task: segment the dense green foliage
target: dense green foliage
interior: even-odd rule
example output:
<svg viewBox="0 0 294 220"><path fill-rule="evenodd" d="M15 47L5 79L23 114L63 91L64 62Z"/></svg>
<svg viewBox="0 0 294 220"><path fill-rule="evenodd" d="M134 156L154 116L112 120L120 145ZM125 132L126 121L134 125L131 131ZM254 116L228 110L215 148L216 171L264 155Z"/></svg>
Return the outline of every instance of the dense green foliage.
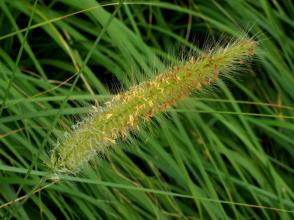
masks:
<svg viewBox="0 0 294 220"><path fill-rule="evenodd" d="M82 0L1 0L0 6L0 219L209 219L294 219L294 171L293 167L294 149L294 40L294 6L291 0L277 1L258 0L152 1L137 1L120 4L109 1ZM48 160L48 153L74 122L86 117L95 102L103 103L111 98L113 94L149 77L168 63L176 62L182 55L173 56L170 51L199 51L206 47L206 37L212 45L222 34L235 39L243 28L249 28L248 35L255 37L259 44L256 60L252 64L240 69L237 77L218 82L217 89L193 96L168 111L166 115L154 119L128 141L123 140L103 157L99 157L76 176L62 174L54 177L44 163Z"/></svg>

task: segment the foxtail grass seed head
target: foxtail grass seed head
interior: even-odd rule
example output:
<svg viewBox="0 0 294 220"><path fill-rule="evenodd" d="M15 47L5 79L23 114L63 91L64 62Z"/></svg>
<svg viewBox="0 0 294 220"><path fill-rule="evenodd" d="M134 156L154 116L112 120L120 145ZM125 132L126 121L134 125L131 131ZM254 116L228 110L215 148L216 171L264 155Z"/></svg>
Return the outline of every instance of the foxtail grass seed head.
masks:
<svg viewBox="0 0 294 220"><path fill-rule="evenodd" d="M57 143L50 156L50 167L56 172L67 172L76 173L83 163L87 162L98 154L104 154L111 146L115 145L118 139L124 138L128 137L130 131L135 131L139 129L140 123L148 122L152 116L169 108L181 100L186 98L196 91L218 79L221 74L227 74L237 65L243 64L247 59L255 54L256 46L256 42L247 38L242 38L232 42L223 47L216 48L198 57L191 57L177 66L172 67L151 79L132 87L127 91L118 94L112 98L112 100L106 103L104 108L95 108L93 114L83 122L75 125L73 130L67 134L62 143Z"/></svg>

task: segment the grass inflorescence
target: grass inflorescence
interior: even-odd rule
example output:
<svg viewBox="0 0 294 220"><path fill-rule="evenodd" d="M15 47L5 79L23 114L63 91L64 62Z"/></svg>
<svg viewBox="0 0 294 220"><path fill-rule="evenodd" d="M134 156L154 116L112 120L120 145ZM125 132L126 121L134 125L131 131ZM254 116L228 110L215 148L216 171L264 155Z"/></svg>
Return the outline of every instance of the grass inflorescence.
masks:
<svg viewBox="0 0 294 220"><path fill-rule="evenodd" d="M120 93L113 97L111 101L105 103L104 108L96 108L96 111L78 126L66 135L65 139L56 145L51 154L50 166L54 171L74 173L78 171L82 164L90 160L98 154L103 154L107 151L109 147L115 145L118 139L125 138L129 136L130 131L135 131L139 129L140 124L149 121L151 117L160 112L164 111L168 108L175 105L181 100L186 98L203 87L208 86L219 78L220 74L228 74L237 66L244 63L249 57L255 54L256 44L254 40L247 38L241 38L231 42L222 47L219 46L208 51L197 57L191 56L187 60L183 61L179 65L173 66L160 73L150 80L144 81L137 85L132 87L127 91Z"/></svg>

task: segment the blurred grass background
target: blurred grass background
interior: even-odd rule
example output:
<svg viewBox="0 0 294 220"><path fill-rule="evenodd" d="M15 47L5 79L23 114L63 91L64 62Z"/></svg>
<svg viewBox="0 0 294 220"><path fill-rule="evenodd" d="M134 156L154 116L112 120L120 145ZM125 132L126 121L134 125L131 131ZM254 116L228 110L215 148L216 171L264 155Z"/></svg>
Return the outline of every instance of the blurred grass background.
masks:
<svg viewBox="0 0 294 220"><path fill-rule="evenodd" d="M291 0L232 0L140 1L126 2L86 0L1 0L0 5L0 194L0 219L225 219L293 219L294 153L294 75L294 6ZM136 135L133 142L123 142L103 158L99 158L77 176L62 175L60 180L47 177L48 170L44 164L48 152L71 125L85 116L95 102L103 103L122 87L127 88L162 67L165 62L172 63L177 57L171 56L170 51L200 50L207 37L212 45L222 34L231 37L237 37L241 30L247 28L249 36L255 36L259 42L258 55L252 64L241 70L237 78L218 83L219 90L203 96L194 95L168 112L166 117L159 118Z"/></svg>

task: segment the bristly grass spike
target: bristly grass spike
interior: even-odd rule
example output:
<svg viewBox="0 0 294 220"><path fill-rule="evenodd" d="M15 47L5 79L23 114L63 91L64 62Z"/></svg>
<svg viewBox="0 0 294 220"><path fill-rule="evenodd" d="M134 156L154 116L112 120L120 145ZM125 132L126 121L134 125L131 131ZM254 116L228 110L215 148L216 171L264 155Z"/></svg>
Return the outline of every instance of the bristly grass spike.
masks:
<svg viewBox="0 0 294 220"><path fill-rule="evenodd" d="M196 91L210 85L222 75L227 75L233 72L239 64L244 64L246 60L254 55L256 50L257 44L254 40L246 37L241 38L230 42L223 47L219 46L210 50L197 57L192 56L178 65L169 68L150 79L132 87L128 91L122 92L113 97L110 101L106 102L102 110L100 106L98 111L95 107L91 115L87 119L74 128L52 151L49 165L54 172L63 172L76 173L83 164L93 158L97 154L103 154L108 150L110 146L114 147L118 139L127 138L131 131L137 131L142 123L146 123L156 114L162 112L171 107L176 105L179 101L188 97Z"/></svg>

